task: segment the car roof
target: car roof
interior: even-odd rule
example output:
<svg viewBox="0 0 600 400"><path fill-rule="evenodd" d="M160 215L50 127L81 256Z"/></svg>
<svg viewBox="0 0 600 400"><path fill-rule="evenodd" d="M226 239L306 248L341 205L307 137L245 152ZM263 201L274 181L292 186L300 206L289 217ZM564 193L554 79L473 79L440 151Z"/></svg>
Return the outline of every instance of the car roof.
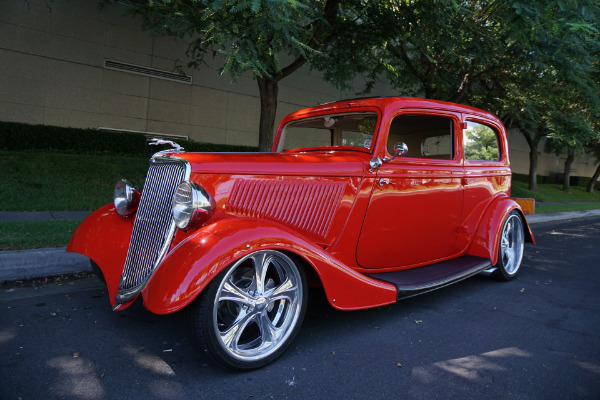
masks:
<svg viewBox="0 0 600 400"><path fill-rule="evenodd" d="M408 97L385 97L368 97L347 99L327 103L323 103L317 106L306 108L296 112L290 115L298 116L302 114L323 111L334 111L341 108L347 109L349 107L375 107L383 110L387 108L397 109L408 108L424 108L451 111L465 113L479 116L499 121L498 117L486 111L473 107L459 104L436 100Z"/></svg>

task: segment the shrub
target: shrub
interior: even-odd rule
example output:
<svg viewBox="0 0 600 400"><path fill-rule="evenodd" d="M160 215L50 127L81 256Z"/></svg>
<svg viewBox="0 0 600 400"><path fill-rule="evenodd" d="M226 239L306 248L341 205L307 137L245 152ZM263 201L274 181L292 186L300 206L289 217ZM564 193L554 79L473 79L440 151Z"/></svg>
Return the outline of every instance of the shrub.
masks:
<svg viewBox="0 0 600 400"><path fill-rule="evenodd" d="M145 135L124 132L118 132L89 129L69 128L45 125L34 125L22 123L0 122L0 150L17 151L37 151L102 155L115 155L148 156L157 151L169 148L169 146L148 147ZM189 140L176 141L188 151L207 152L241 152L258 151L257 147L196 142Z"/></svg>

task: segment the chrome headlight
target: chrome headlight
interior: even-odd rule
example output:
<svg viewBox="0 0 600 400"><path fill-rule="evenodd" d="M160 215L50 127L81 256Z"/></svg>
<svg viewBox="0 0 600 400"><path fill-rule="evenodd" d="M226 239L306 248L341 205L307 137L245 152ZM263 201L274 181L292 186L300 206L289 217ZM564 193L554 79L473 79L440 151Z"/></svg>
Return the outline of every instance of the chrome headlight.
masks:
<svg viewBox="0 0 600 400"><path fill-rule="evenodd" d="M135 189L128 181L122 179L117 182L114 189L114 202L115 208L118 214L122 216L129 216L135 212L139 203L140 196L140 192Z"/></svg>
<svg viewBox="0 0 600 400"><path fill-rule="evenodd" d="M179 229L184 229L194 227L199 225L206 221L212 214L215 208L215 203L211 196L207 193L205 189L193 182L188 181L184 181L179 184L173 197L172 210L173 217L176 225Z"/></svg>

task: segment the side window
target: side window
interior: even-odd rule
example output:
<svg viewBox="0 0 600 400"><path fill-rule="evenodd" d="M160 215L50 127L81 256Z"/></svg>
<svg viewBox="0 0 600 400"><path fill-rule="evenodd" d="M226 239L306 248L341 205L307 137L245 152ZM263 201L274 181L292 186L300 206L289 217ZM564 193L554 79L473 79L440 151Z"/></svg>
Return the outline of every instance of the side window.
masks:
<svg viewBox="0 0 600 400"><path fill-rule="evenodd" d="M407 157L438 159L450 159L454 158L454 126L453 119L449 117L422 115L408 115L404 114L394 118L391 124L388 136L387 149L389 154L394 155L394 145L398 142L404 142L408 147Z"/></svg>
<svg viewBox="0 0 600 400"><path fill-rule="evenodd" d="M467 160L480 161L497 161L500 159L500 155L498 139L496 131L492 128L486 125L471 121L467 121L467 128L463 132L463 138L465 158Z"/></svg>

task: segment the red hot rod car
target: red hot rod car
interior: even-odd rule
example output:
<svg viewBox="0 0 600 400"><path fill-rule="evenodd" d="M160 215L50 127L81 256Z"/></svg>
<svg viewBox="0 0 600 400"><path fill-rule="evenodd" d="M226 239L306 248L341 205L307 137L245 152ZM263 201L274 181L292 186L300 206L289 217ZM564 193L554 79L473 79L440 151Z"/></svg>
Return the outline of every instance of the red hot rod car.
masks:
<svg viewBox="0 0 600 400"><path fill-rule="evenodd" d="M140 296L147 310L160 315L188 308L195 339L217 365L248 370L265 365L280 355L297 334L307 307L307 284L322 287L332 307L343 310L355 310L384 305L456 282L478 273L486 273L501 280L511 280L519 271L525 243L535 240L519 206L510 196L511 174L505 128L495 116L480 110L455 104L411 98L369 98L335 102L294 112L280 122L271 153L186 153L172 141L173 149L159 152L151 157L148 174L141 193L124 180L116 183L114 203L101 207L80 224L67 249L88 256L105 279L113 309L122 311Z"/></svg>

